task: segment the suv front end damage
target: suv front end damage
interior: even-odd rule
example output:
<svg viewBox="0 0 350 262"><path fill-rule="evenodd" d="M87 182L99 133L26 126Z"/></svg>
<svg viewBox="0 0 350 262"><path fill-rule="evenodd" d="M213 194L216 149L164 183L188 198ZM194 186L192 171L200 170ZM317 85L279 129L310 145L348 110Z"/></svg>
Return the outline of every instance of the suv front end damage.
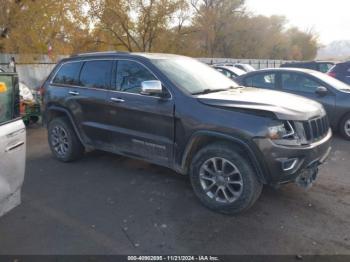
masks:
<svg viewBox="0 0 350 262"><path fill-rule="evenodd" d="M318 166L325 162L330 153L331 149L330 142L332 134L326 115L306 121L288 121L285 130L280 126L279 128L270 129L266 138L257 138L253 140L264 155L271 179L270 184L277 186L285 183L294 182L304 188L309 188L317 177L318 171Z"/></svg>

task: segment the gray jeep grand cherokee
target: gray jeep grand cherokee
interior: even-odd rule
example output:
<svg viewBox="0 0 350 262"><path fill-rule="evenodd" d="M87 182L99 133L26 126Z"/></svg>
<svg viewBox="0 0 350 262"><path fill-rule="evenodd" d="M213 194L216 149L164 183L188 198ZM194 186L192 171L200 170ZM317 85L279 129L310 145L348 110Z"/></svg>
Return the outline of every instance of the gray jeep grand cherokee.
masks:
<svg viewBox="0 0 350 262"><path fill-rule="evenodd" d="M167 167L183 174L189 174L194 191L204 205L219 212L231 214L241 212L251 207L258 198L264 185L276 186L289 182L294 182L305 187L309 186L316 178L318 167L326 158L330 151L331 132L325 111L321 105L316 102L297 96L279 92L252 88L241 87L215 70L193 59L174 55L135 53L106 52L76 55L63 60L57 65L43 85L44 118L48 129L48 139L53 155L59 160L67 162L77 159L82 156L86 148L94 148L143 160Z"/></svg>

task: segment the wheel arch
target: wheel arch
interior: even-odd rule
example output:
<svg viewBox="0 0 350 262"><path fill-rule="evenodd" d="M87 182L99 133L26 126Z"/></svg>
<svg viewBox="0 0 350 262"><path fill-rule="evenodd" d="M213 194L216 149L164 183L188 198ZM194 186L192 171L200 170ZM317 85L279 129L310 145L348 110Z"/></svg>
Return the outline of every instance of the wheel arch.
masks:
<svg viewBox="0 0 350 262"><path fill-rule="evenodd" d="M254 145L243 138L239 136L234 136L211 131L199 131L194 134L191 137L185 148L183 155L182 155L180 167L178 171L184 174L188 174L190 164L193 158L198 151L207 145L216 142L225 142L229 144L234 148L244 154L248 161L250 161L254 168L258 177L259 181L265 184L268 182L266 169L264 165L257 156L257 150Z"/></svg>
<svg viewBox="0 0 350 262"><path fill-rule="evenodd" d="M75 133L82 144L84 145L84 142L81 136L77 126L71 114L67 109L57 106L52 106L48 107L46 112L45 115L45 125L47 126L52 119L59 117L66 117L69 121L73 128Z"/></svg>

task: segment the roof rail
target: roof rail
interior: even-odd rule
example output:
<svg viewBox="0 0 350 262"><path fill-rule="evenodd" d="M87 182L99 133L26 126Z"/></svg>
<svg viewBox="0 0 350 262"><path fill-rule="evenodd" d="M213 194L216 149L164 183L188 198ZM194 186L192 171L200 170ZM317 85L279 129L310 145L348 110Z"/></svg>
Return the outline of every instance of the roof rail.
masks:
<svg viewBox="0 0 350 262"><path fill-rule="evenodd" d="M102 51L100 52L93 52L79 53L71 55L70 57L85 56L91 55L95 55L112 54L116 54L121 53L119 54L128 53L130 52L122 51Z"/></svg>

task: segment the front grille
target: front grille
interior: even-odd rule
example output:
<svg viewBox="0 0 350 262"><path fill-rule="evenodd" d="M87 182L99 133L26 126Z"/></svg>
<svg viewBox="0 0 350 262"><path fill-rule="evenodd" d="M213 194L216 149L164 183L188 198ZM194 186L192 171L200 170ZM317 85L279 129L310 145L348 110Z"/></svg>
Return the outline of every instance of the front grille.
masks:
<svg viewBox="0 0 350 262"><path fill-rule="evenodd" d="M330 125L329 127L329 122L327 116L323 116L323 117L316 118L306 121L303 122L303 125L307 141L312 142L317 141L321 139L327 135Z"/></svg>

